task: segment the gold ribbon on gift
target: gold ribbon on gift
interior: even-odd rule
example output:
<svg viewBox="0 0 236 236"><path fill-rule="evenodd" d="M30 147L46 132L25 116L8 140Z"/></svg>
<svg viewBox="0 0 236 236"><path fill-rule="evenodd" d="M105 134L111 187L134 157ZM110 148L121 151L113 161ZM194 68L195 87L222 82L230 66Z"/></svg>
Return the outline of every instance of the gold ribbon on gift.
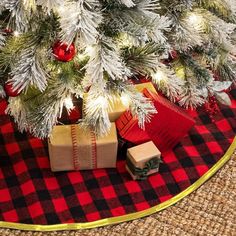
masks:
<svg viewBox="0 0 236 236"><path fill-rule="evenodd" d="M71 125L72 149L73 147L73 159L74 169L76 170L80 170L81 168L96 169L97 167L97 148L96 137L94 133L95 132L90 131L86 133L77 125Z"/></svg>

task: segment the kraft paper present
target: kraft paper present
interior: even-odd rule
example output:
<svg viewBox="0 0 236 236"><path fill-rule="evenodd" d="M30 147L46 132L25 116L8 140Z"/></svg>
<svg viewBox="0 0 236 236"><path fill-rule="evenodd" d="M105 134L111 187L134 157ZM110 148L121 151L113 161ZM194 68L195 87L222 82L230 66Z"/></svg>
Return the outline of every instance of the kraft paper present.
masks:
<svg viewBox="0 0 236 236"><path fill-rule="evenodd" d="M133 179L145 179L147 176L152 174L158 172L159 168L159 165L161 161L161 153L151 140L150 141L145 143L128 149L127 152L126 168L131 175Z"/></svg>
<svg viewBox="0 0 236 236"><path fill-rule="evenodd" d="M55 126L53 130L52 135L49 139L48 142L50 161L52 171L59 171L82 170L86 170L100 168L115 168L116 166L118 144L117 137L116 128L114 123L112 123L111 129L109 134L105 137L97 138L95 136L92 132L87 132L78 125L73 125Z"/></svg>

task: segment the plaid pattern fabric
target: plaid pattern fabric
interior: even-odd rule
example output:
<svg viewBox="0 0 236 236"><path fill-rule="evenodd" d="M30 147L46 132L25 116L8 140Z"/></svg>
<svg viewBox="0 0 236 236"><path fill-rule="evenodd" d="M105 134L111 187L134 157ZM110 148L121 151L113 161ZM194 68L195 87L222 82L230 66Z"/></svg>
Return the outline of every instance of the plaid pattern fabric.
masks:
<svg viewBox="0 0 236 236"><path fill-rule="evenodd" d="M0 101L0 221L36 224L49 224L80 222L89 222L105 218L114 217L147 209L171 198L187 188L197 180L205 173L221 158L232 142L236 131L236 90L232 90L231 95L234 100L231 107L221 106L221 111L215 117L216 123L212 123L208 115L203 111L193 112L197 122L186 137L171 151L162 157L163 163L160 167L160 172L151 176L146 180L138 182L133 181L125 169L125 158L124 151L120 151L117 165L117 169L104 169L88 171L51 173L46 140L39 140L25 133L20 134L9 116L5 116L4 112L6 101Z"/></svg>

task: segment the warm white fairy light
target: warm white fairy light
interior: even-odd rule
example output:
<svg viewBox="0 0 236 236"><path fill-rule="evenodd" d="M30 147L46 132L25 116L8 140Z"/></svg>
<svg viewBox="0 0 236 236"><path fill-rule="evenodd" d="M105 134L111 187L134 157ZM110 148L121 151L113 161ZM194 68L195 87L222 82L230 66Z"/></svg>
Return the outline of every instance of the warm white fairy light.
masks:
<svg viewBox="0 0 236 236"><path fill-rule="evenodd" d="M164 71L159 70L157 71L156 71L155 75L154 73L152 77L155 82L158 83L164 80L165 80L166 76L163 72Z"/></svg>
<svg viewBox="0 0 236 236"><path fill-rule="evenodd" d="M200 29L204 26L203 17L199 14L197 14L193 12L191 13L190 13L187 19L190 25L191 25L196 29Z"/></svg>
<svg viewBox="0 0 236 236"><path fill-rule="evenodd" d="M20 33L18 31L14 31L13 34L15 37L19 37Z"/></svg>
<svg viewBox="0 0 236 236"><path fill-rule="evenodd" d="M129 37L126 33L122 33L122 35L121 33L119 37L119 41L118 43L119 47L132 47L134 44L130 36Z"/></svg>
<svg viewBox="0 0 236 236"><path fill-rule="evenodd" d="M67 97L66 99L65 97L64 104L67 110L69 110L69 111L74 109L74 105L71 97Z"/></svg>
<svg viewBox="0 0 236 236"><path fill-rule="evenodd" d="M123 105L128 108L130 104L131 100L130 102L130 97L126 94L122 94L120 98Z"/></svg>
<svg viewBox="0 0 236 236"><path fill-rule="evenodd" d="M92 46L88 46L87 48L86 46L85 53L85 57L86 55L90 56L94 54L95 50Z"/></svg>

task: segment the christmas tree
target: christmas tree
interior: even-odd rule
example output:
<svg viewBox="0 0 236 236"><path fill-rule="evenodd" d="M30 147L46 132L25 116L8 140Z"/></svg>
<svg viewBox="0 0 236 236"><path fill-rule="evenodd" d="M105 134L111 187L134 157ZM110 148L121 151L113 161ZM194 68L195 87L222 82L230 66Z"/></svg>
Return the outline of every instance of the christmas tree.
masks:
<svg viewBox="0 0 236 236"><path fill-rule="evenodd" d="M84 98L84 113L81 123L85 128L90 127L99 135L104 135L109 131L111 124L108 116L108 112L114 102L119 99L128 101L131 113L138 118L140 127L144 127L154 113L158 112L150 101L134 89L131 79L138 80L142 77L150 78L158 89L172 101L186 108L194 108L206 104L213 98L224 104L230 105L230 99L225 91L234 83L236 76L235 38L236 20L236 0L0 0L0 96L8 99L7 113L13 116L21 131L29 131L34 135L41 138L48 137L61 114L64 106L69 111L73 108L72 97Z"/></svg>

